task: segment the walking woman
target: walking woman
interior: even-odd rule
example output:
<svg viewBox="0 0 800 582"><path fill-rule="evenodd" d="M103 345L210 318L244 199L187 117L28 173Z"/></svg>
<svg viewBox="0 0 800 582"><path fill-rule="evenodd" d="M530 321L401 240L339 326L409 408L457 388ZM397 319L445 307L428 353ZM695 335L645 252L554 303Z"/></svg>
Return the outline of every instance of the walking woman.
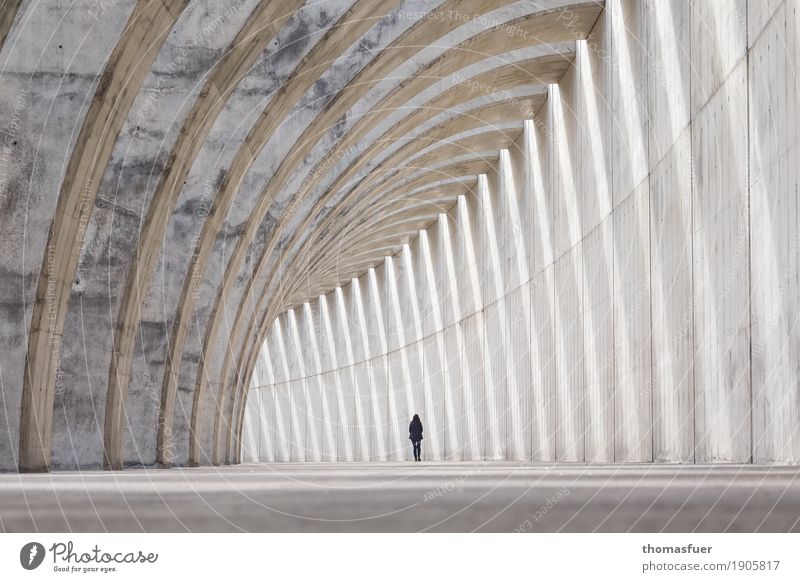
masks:
<svg viewBox="0 0 800 582"><path fill-rule="evenodd" d="M409 437L412 442L415 461L421 461L421 441L423 438L423 426L418 414L414 414L409 426Z"/></svg>

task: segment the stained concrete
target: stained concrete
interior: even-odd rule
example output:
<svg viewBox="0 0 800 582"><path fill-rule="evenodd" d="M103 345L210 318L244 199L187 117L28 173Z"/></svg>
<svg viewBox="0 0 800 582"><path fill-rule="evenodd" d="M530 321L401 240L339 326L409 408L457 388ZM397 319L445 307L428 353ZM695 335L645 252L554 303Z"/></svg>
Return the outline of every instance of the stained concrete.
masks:
<svg viewBox="0 0 800 582"><path fill-rule="evenodd" d="M399 459L407 454L400 432L409 414L424 406L432 459L798 463L800 459L800 417L797 404L798 300L797 112L798 0L751 1L539 0L294 1L279 5L263 0L164 2L175 10L156 18L164 30L128 20L142 1L41 3L10 1L0 20L0 129L7 139L0 160L0 385L0 469L18 467L21 426L28 468L97 468L108 453L113 466L239 460L241 417L247 416L245 458L310 460ZM111 54L142 52L124 29L159 36L124 90L102 73ZM98 167L70 170L94 144L102 147ZM272 30L257 26L271 9L287 12ZM48 239L63 230L70 242L47 249ZM250 25L262 31L249 44L237 42ZM281 321L281 348L269 328ZM114 122L104 134L103 119L113 109ZM356 18L330 29L348 10ZM25 382L34 408L22 406Z"/></svg>
<svg viewBox="0 0 800 582"><path fill-rule="evenodd" d="M140 470L122 472L64 472L48 475L0 475L0 530L10 532L108 531L112 532L255 531L300 532L425 531L652 532L783 532L800 530L800 471L794 468L741 465L710 466L489 463L404 463L278 464L247 464L210 469Z"/></svg>
<svg viewBox="0 0 800 582"><path fill-rule="evenodd" d="M353 162L363 157L375 168L384 160L361 155L387 135L385 152L410 144L393 163L433 163L420 155L432 144L418 133L427 130L419 105L439 107L438 122L454 121L436 140L446 143L450 135L468 139L470 156L454 168L460 176L473 176L487 167L484 158L509 143L502 131L466 132L479 126L518 129L535 107L518 107L503 118L463 116L461 110L544 94L544 84L559 81L577 39L584 37L602 9L600 1L439 0L290 2L279 5L259 0L167 2L164 8L130 0L107 6L85 0L67 6L10 1L0 22L2 129L17 128L13 149L3 161L3 285L0 289L4 335L0 371L4 410L0 444L0 468L37 470L148 465L154 462L203 463L238 457L237 440L251 350L275 314L268 290L283 270L286 247L303 245L318 223L333 233L349 218L331 210L359 208L359 218L375 211L372 195L360 189L362 207L344 204L347 182L360 176ZM372 222L352 231L359 253L347 270L358 275L375 247L392 244L430 222L432 202L404 215L413 229L399 233L389 226L376 246L367 238ZM122 92L109 80L126 72L121 66L103 73L109 56L129 50L138 31L157 36ZM556 59L540 76L514 64L549 54ZM330 288L330 256L323 255L317 284ZM105 111L114 113L114 122L99 139L89 137L103 131ZM156 11L156 21L142 20L141 7ZM579 17L565 27L563 6ZM458 84L472 77L481 82L461 91ZM99 150L98 164L89 164L93 148ZM337 148L347 154L329 164ZM56 290L54 299L46 296L51 282ZM439 159L454 151L438 148ZM416 177L421 187L430 177Z"/></svg>

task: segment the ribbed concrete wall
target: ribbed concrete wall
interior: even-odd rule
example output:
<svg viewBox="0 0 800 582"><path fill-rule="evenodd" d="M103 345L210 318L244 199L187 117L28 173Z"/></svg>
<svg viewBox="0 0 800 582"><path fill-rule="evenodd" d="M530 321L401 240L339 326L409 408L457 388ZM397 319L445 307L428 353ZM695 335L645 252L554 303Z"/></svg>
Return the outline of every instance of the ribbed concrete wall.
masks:
<svg viewBox="0 0 800 582"><path fill-rule="evenodd" d="M800 48L798 2L643 2L610 0L589 41L578 41L576 61L511 149L500 152L495 168L399 253L347 285L277 318L250 384L242 459L283 460L410 459L406 423L418 412L426 428L423 455L429 459L511 459L651 462L797 462L800 458L800 408L798 402L800 279L798 268L799 94L797 68Z"/></svg>

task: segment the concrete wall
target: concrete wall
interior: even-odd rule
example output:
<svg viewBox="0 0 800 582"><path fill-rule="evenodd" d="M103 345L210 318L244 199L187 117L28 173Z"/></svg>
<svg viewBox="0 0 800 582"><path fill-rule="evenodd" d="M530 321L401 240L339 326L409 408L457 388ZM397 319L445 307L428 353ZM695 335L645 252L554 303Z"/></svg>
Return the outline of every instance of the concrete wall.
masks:
<svg viewBox="0 0 800 582"><path fill-rule="evenodd" d="M89 11L92 2L80 1L63 10L24 2L16 19L38 33L26 34L21 26L13 27L3 47L4 63L0 85L0 126L2 130L2 164L0 184L0 230L3 248L0 254L0 297L2 329L0 336L0 385L3 413L0 417L0 469L14 469L18 466L20 416L27 341L40 268L45 258L53 255L56 249L47 250L47 234L54 215L65 164L78 136L76 129L85 117L96 87L97 76L114 47L135 4L133 0L117 3L117 10L103 14L102 18L90 18ZM82 408L80 425L91 425L97 410L102 419L103 402L95 403L91 390L72 391L62 378L58 378L54 391L61 406L54 410L56 426L63 419L74 418L78 409ZM96 438L85 438L78 442L65 437L62 442L80 458L84 450L96 448L100 433L96 430ZM53 336L51 355L60 365L62 337ZM80 38L92 37L93 43L81 44ZM43 35L52 39L43 46ZM83 290L78 279L76 288Z"/></svg>
<svg viewBox="0 0 800 582"><path fill-rule="evenodd" d="M483 151L505 147L521 130L523 113L542 103L545 83L559 79L573 56L574 39L586 34L603 7L593 0L417 0L233 1L190 0L48 3L16 0L5 4L0 22L0 228L4 253L0 253L0 381L3 411L0 415L0 471L201 464L236 458L223 416L238 427L244 378L253 364L252 351L274 315L288 305L271 285L294 286L289 258L305 254L314 265L326 265L324 253L300 253L308 238L339 231L345 213L364 202L348 188L357 168L373 170L385 162L447 165L453 151L464 150L461 171L474 179ZM293 379L314 369L315 361L287 360ZM564 29L559 7L582 14L579 25ZM456 142L445 148L425 140L425 131ZM430 216L422 204L407 216ZM319 385L304 383L302 389L316 396ZM330 271L316 279L329 290Z"/></svg>
<svg viewBox="0 0 800 582"><path fill-rule="evenodd" d="M194 0L46 3L12 2L0 22L0 392L0 470L226 462L235 459L242 393L273 316L295 305L296 338L287 314L281 328L285 358L255 372L256 385L282 388L251 397L268 415L250 409L246 438L281 458L367 458L406 454L405 425L411 411L424 409L431 450L442 458L507 457L613 460L743 460L793 462L797 456L798 243L797 228L797 0L609 1L595 27L601 5L579 0L344 0L271 2ZM381 254L433 217L432 208L448 215L385 265ZM402 224L380 222L383 201L390 201ZM343 284L324 310L316 295ZM355 289L345 283L373 264ZM452 207L453 197L471 185L471 191ZM278 354L275 333L265 349Z"/></svg>
<svg viewBox="0 0 800 582"><path fill-rule="evenodd" d="M550 86L548 100L511 149L500 151L493 171L479 177L473 189L399 253L343 287L277 318L251 381L244 434L244 460L297 460L410 459L407 422L417 412L425 425L424 456L429 459L512 459L644 462L796 462L800 457L798 392L800 292L798 264L799 98L797 68L800 47L798 2L609 0L589 40L577 42L575 64L559 84Z"/></svg>

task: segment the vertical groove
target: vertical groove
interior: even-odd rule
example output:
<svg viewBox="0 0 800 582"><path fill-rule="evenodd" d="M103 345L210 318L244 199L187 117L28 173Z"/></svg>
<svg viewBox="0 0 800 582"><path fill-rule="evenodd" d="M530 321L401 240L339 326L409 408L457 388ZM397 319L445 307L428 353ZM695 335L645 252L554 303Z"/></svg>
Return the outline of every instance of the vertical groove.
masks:
<svg viewBox="0 0 800 582"><path fill-rule="evenodd" d="M652 139L652 128L650 116L651 109L650 98L650 82L649 51L645 48L646 67L645 92L645 108L647 128L646 134L647 138L647 188L648 210L647 222L648 234L648 245L647 250L649 273L648 277L649 301L649 330L650 356L648 393L650 401L650 420L648 429L650 433L650 461L655 463L655 434L654 425L655 417L654 413L655 403L654 385L653 376L654 372L653 333L653 279L652 272L653 258L652 235L652 217L653 213L651 179L653 169L652 162L652 152L650 147ZM649 47L650 35L650 4L649 0L643 4L646 12L644 19L645 33L645 47Z"/></svg>
<svg viewBox="0 0 800 582"><path fill-rule="evenodd" d="M612 252L611 263L611 281L612 351L613 355L612 362L612 414L614 430L612 448L612 460L617 461L616 435L618 430L617 413L617 382L616 333L616 302L614 298L614 292L616 288L616 252ZM613 155L616 141L616 133L613 129L613 118L617 94L613 80L612 69L609 67L606 73L606 85L611 92L611 105L610 110L607 114L607 123L611 124L610 133L611 146L608 151ZM610 215L609 215L612 245L616 242L614 215L614 164L609 163L607 158L604 163L608 165L608 184L610 200ZM609 45L609 52L612 56L612 63L614 56L614 12L610 10L606 27Z"/></svg>
<svg viewBox="0 0 800 582"><path fill-rule="evenodd" d="M693 85L693 75L689 74L689 81L689 167L690 195L690 273L690 301L692 316L691 364L692 386L692 439L692 463L697 464L697 402L696 389L697 381L695 361L696 357L696 325L695 284L694 261L695 243L695 227L694 223L695 215L694 209L695 197L694 162L694 127L692 111ZM693 62L694 51L693 38L694 5L692 0L689 7L689 64Z"/></svg>
<svg viewBox="0 0 800 582"><path fill-rule="evenodd" d="M745 20L744 34L745 38L746 94L747 133L745 154L746 158L746 191L747 209L748 249L747 253L748 263L748 328L749 350L749 369L750 407L748 415L750 440L750 449L749 462L753 464L755 456L755 446L753 421L754 399L753 374L753 324L752 317L753 285L752 262L752 227L751 172L751 121L752 117L750 96L751 90L750 62L751 50L749 42L749 0L745 0L744 4ZM769 18L774 18L774 14Z"/></svg>

